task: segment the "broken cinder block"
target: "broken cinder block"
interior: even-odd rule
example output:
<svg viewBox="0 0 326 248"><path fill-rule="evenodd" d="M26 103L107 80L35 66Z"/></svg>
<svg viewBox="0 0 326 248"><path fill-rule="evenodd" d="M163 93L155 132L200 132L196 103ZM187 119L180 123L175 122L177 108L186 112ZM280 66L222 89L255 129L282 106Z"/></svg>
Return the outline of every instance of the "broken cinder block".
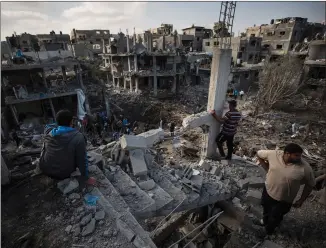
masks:
<svg viewBox="0 0 326 248"><path fill-rule="evenodd" d="M152 147L155 144L159 142L164 139L164 131L161 129L155 129L142 133L136 136L140 137L144 137L147 145L148 147Z"/></svg>
<svg viewBox="0 0 326 248"><path fill-rule="evenodd" d="M139 187L143 190L148 191L154 188L156 185L153 179L151 179L146 181L140 182L138 183Z"/></svg>
<svg viewBox="0 0 326 248"><path fill-rule="evenodd" d="M211 170L210 171L211 174L215 175L219 175L220 173L220 169L216 166L212 166Z"/></svg>

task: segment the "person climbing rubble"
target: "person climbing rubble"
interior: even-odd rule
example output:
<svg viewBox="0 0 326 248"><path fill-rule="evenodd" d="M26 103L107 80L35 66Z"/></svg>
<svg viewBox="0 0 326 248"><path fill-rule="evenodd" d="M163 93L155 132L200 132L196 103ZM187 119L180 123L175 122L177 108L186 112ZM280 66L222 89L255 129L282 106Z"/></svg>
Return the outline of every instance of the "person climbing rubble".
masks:
<svg viewBox="0 0 326 248"><path fill-rule="evenodd" d="M234 100L230 100L229 103L229 111L224 115L226 116L222 117L217 116L215 110L210 111L212 115L216 120L222 124L223 124L222 130L219 134L216 139L217 146L221 157L225 158L226 160L230 160L232 159L233 149L233 143L234 137L237 131L237 127L239 122L241 119L241 114L236 108L238 103ZM228 153L226 157L225 155L223 145L224 142L227 142Z"/></svg>
<svg viewBox="0 0 326 248"><path fill-rule="evenodd" d="M72 128L73 122L73 116L69 110L60 110L56 116L56 124L48 125L45 128L45 133L44 142L39 163L39 168L42 173L56 180L62 180L70 177L71 174L78 168L81 174L80 183L95 184L95 179L88 176L88 160L86 150L86 146L87 142L85 136L74 128Z"/></svg>
<svg viewBox="0 0 326 248"><path fill-rule="evenodd" d="M263 219L261 222L265 227L260 234L262 237L273 234L282 221L284 216L290 211L291 207L301 207L312 191L313 188L316 184L312 168L310 166L302 157L303 150L298 144L291 143L286 145L283 151L279 150L258 150L257 155L260 166L262 166L267 173L266 177L265 186L262 193L261 204L263 207ZM304 189L299 200L295 202L294 201L302 184L304 185Z"/></svg>

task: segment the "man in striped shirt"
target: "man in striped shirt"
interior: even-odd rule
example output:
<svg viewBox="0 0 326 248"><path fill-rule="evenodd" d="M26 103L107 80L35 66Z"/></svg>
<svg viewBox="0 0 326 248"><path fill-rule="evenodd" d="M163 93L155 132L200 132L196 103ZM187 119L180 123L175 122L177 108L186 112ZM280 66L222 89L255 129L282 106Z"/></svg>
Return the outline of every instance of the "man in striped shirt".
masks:
<svg viewBox="0 0 326 248"><path fill-rule="evenodd" d="M216 140L220 155L225 158L225 159L230 160L232 159L234 134L236 134L238 124L241 118L241 113L236 109L237 105L237 104L236 100L232 100L230 101L229 102L229 110L225 115L224 117L220 117L216 115L215 110L212 110L211 113L214 118L223 125L222 130L217 137ZM226 157L223 148L223 142L227 142L228 153Z"/></svg>

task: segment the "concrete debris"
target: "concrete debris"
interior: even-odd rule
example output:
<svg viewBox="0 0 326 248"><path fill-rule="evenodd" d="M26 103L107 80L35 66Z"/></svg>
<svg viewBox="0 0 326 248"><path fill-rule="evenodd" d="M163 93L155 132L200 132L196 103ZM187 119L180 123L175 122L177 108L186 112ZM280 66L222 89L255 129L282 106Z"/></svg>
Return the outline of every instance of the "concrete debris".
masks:
<svg viewBox="0 0 326 248"><path fill-rule="evenodd" d="M237 184L241 190L243 189L247 189L249 186L249 179L240 179L237 183Z"/></svg>
<svg viewBox="0 0 326 248"><path fill-rule="evenodd" d="M132 242L134 239L136 235L135 234L131 228L130 230L130 228L126 223L119 219L117 219L116 222L117 227L120 231L125 236L129 242Z"/></svg>
<svg viewBox="0 0 326 248"><path fill-rule="evenodd" d="M76 200L81 198L80 194L76 193L71 193L73 194L70 194L68 198L71 200L77 199Z"/></svg>
<svg viewBox="0 0 326 248"><path fill-rule="evenodd" d="M159 128L159 129L150 130L146 132L142 133L136 136L140 137L144 137L146 142L147 147L151 147L157 143L163 140L164 138L164 132L163 130Z"/></svg>
<svg viewBox="0 0 326 248"><path fill-rule="evenodd" d="M81 176L81 174L78 168L77 167L76 171L74 171L71 175L71 177L77 177Z"/></svg>
<svg viewBox="0 0 326 248"><path fill-rule="evenodd" d="M147 166L144 157L144 153L142 150L138 149L134 150L133 149L130 153L130 158L133 171L134 176L136 176L147 175L148 169L147 171Z"/></svg>
<svg viewBox="0 0 326 248"><path fill-rule="evenodd" d="M263 188L265 184L265 180L261 177L257 177L253 176L253 177L248 178L249 183L249 187L256 188Z"/></svg>
<svg viewBox="0 0 326 248"><path fill-rule="evenodd" d="M259 205L261 201L261 199L262 193L258 190L248 190L246 196L248 200L254 204Z"/></svg>
<svg viewBox="0 0 326 248"><path fill-rule="evenodd" d="M100 220L104 219L105 215L105 214L104 210L101 210L95 213L95 220Z"/></svg>
<svg viewBox="0 0 326 248"><path fill-rule="evenodd" d="M72 225L68 225L65 229L65 232L69 234L70 233L72 229Z"/></svg>
<svg viewBox="0 0 326 248"><path fill-rule="evenodd" d="M216 175L216 176L220 174L220 169L216 166L212 166L210 172L211 174Z"/></svg>
<svg viewBox="0 0 326 248"><path fill-rule="evenodd" d="M87 225L91 220L92 218L92 214L91 213L83 217L81 221L80 220L80 225L83 226Z"/></svg>
<svg viewBox="0 0 326 248"><path fill-rule="evenodd" d="M146 138L142 136L124 135L120 140L122 149L126 149L130 151L136 149L146 149L147 147Z"/></svg>
<svg viewBox="0 0 326 248"><path fill-rule="evenodd" d="M75 190L78 189L79 185L78 181L75 179L67 179L60 181L57 185L60 190L64 195L67 194L71 193Z"/></svg>
<svg viewBox="0 0 326 248"><path fill-rule="evenodd" d="M211 166L208 162L203 159L201 159L199 163L199 166L205 170L206 171L210 171L211 167Z"/></svg>
<svg viewBox="0 0 326 248"><path fill-rule="evenodd" d="M203 125L210 125L208 124L214 121L214 120L211 114L207 112L200 112L202 113L195 114L187 117L183 119L183 123L182 124L184 128L194 128L199 127Z"/></svg>
<svg viewBox="0 0 326 248"><path fill-rule="evenodd" d="M154 188L156 185L153 179L151 179L146 181L140 182L138 183L139 187L144 190L147 191L148 191Z"/></svg>
<svg viewBox="0 0 326 248"><path fill-rule="evenodd" d="M81 227L78 225L76 225L73 230L73 236L76 237L80 235L81 231Z"/></svg>
<svg viewBox="0 0 326 248"><path fill-rule="evenodd" d="M82 235L83 237L93 233L95 231L95 227L96 221L93 217L90 222L84 227L82 231Z"/></svg>

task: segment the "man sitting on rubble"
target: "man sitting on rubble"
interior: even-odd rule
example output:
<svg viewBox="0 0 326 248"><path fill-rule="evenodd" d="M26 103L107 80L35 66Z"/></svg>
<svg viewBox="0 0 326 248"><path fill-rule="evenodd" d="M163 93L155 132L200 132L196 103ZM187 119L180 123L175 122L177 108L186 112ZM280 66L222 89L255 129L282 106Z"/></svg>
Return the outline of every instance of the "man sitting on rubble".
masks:
<svg viewBox="0 0 326 248"><path fill-rule="evenodd" d="M262 195L261 203L263 207L263 219L261 222L265 227L265 231L261 232L261 236L270 235L274 232L275 228L279 226L283 219L283 216L289 212L292 206L295 207L301 207L310 194L315 184L315 180L312 168L310 166L302 157L303 149L298 145L290 142L284 149L284 151L278 150L261 150L256 153L260 164L267 172L265 184ZM305 185L301 196L299 200L293 203L296 197L301 185Z"/></svg>
<svg viewBox="0 0 326 248"><path fill-rule="evenodd" d="M219 122L223 124L222 130L217 137L216 140L220 155L226 159L227 160L232 160L234 134L235 135L236 133L238 124L241 118L241 113L236 109L237 103L235 100L231 100L230 102L229 100L229 110L225 115L223 118L216 115L216 114L215 110L212 110L211 113L215 119ZM223 144L226 140L227 143L228 153L226 157L224 151L223 147Z"/></svg>
<svg viewBox="0 0 326 248"><path fill-rule="evenodd" d="M56 125L48 125L45 129L45 136L39 166L42 173L56 180L62 180L70 177L71 174L78 168L81 174L80 181L81 183L94 184L94 179L88 177L88 160L86 150L87 141L84 135L72 127L73 123L73 116L69 110L60 110L56 116Z"/></svg>

